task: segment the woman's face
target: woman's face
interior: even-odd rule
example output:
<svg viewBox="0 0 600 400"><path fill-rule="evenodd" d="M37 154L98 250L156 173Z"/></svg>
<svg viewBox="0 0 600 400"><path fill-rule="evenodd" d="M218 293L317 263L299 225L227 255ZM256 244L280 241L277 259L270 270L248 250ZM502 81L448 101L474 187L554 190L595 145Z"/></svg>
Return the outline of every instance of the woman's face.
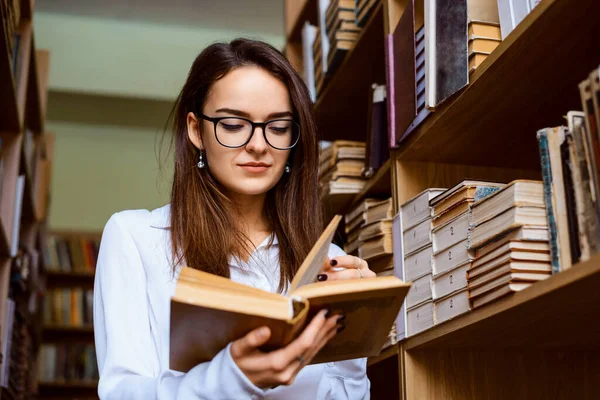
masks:
<svg viewBox="0 0 600 400"><path fill-rule="evenodd" d="M276 185L283 174L290 150L278 150L266 143L262 127L256 127L252 138L245 146L237 148L228 148L219 143L234 140L226 144L233 144L238 131L246 128L232 120L224 120L217 130L219 141L217 139L213 122L198 118L193 113L189 113L187 118L189 138L198 149L204 150L205 160L211 173L225 188L233 196L252 196L264 194ZM281 81L263 69L253 66L246 66L235 69L213 84L202 113L209 118L230 117L241 117L256 122L264 122L275 119L292 120L292 108L288 89ZM285 127L275 125L274 129L282 129Z"/></svg>

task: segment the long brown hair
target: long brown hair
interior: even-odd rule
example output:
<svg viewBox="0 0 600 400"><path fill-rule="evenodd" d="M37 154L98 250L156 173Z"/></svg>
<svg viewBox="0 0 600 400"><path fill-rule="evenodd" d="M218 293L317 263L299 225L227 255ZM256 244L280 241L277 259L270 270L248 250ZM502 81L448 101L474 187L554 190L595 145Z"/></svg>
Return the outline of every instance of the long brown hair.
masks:
<svg viewBox="0 0 600 400"><path fill-rule="evenodd" d="M188 112L201 112L212 85L233 69L243 66L256 66L264 69L283 82L288 87L294 115L301 127L300 141L292 151L290 159L291 173L284 175L274 188L267 193L265 204L265 213L271 228L278 238L281 275L278 291L283 291L316 241L322 229L322 215L318 189L318 153L317 128L308 91L302 79L279 51L266 43L245 39L236 39L229 43L217 43L206 48L195 60L171 114L173 121L173 135L171 143L175 151L175 165L171 196L171 222L172 246L174 266L181 264L225 277L230 277L229 262L230 256L242 256L252 250L249 240L240 227L232 203L223 192L220 184L210 173L209 168L200 169L196 167L199 152L189 140L186 119Z"/></svg>

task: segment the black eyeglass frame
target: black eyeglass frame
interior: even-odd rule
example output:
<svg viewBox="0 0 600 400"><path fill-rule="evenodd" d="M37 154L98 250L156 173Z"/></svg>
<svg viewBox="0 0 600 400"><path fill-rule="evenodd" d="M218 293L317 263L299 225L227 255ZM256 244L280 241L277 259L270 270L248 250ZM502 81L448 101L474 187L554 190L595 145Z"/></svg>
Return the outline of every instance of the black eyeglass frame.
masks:
<svg viewBox="0 0 600 400"><path fill-rule="evenodd" d="M300 140L300 136L301 128L299 123L292 119L275 119L262 122L255 122L243 117L234 117L230 116L224 117L210 117L203 114L197 114L197 116L214 124L214 132L217 142L221 145L228 148L240 148L246 146L251 140L255 132L256 127L262 128L263 136L267 144L271 147L277 150L289 150L295 147ZM217 125L220 121L227 119L238 119L243 120L251 124L252 130L247 140L243 144L236 146L224 145L219 139L217 133ZM298 136L295 142L291 146L283 148L274 146L271 144L267 138L266 131L266 127L268 124L277 121L294 122L298 127Z"/></svg>

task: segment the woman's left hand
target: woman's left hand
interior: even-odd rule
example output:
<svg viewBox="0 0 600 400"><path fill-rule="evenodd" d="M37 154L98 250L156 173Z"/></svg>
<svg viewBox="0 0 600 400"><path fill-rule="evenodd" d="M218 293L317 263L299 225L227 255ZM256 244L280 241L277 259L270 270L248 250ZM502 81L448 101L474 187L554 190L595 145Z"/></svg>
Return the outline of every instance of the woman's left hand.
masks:
<svg viewBox="0 0 600 400"><path fill-rule="evenodd" d="M370 270L366 261L357 257L349 255L335 257L330 260L327 258L323 269L318 276L317 281L350 279L361 279L372 278L376 276L374 272Z"/></svg>

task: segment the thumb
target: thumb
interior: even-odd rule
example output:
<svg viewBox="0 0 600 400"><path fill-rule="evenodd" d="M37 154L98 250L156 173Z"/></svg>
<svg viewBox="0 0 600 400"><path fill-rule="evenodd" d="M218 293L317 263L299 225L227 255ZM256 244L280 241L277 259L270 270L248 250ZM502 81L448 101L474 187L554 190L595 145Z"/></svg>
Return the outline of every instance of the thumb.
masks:
<svg viewBox="0 0 600 400"><path fill-rule="evenodd" d="M271 332L269 328L265 326L258 328L251 331L243 337L233 342L231 349L232 357L236 358L237 357L250 353L254 351L259 347L265 344L269 339L271 335Z"/></svg>

